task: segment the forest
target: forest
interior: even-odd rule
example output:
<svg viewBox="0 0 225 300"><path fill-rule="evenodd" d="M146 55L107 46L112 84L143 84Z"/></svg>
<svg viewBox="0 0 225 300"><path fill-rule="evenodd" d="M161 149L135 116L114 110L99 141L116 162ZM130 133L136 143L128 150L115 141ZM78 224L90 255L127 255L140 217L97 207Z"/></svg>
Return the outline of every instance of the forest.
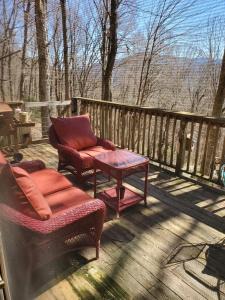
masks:
<svg viewBox="0 0 225 300"><path fill-rule="evenodd" d="M79 96L144 106L180 110L208 115L219 116L223 115L224 91L223 57L225 41L225 6L222 0L213 1L191 0L151 0L147 1L137 0L85 0L81 1L61 0L0 0L0 11L1 15L0 34L0 101L58 101L67 100L75 96Z"/></svg>

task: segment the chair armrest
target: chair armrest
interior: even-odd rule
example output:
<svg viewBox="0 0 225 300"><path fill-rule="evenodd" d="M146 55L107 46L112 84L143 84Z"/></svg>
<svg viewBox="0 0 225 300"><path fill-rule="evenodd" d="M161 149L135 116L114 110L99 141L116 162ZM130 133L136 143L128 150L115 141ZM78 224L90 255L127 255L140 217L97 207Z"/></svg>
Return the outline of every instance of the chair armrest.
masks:
<svg viewBox="0 0 225 300"><path fill-rule="evenodd" d="M60 155L61 154L63 156L67 157L67 160L73 160L75 158L80 159L81 157L78 151L68 146L60 144L57 144L57 149Z"/></svg>
<svg viewBox="0 0 225 300"><path fill-rule="evenodd" d="M100 146L105 147L103 148L110 150L114 150L112 151L116 150L116 147L111 141L104 139L101 138L96 136L97 140L97 145Z"/></svg>
<svg viewBox="0 0 225 300"><path fill-rule="evenodd" d="M82 169L82 160L79 152L76 150L68 146L60 144L57 144L57 148L59 156L63 161L63 162L68 164L69 165L76 166L77 169Z"/></svg>
<svg viewBox="0 0 225 300"><path fill-rule="evenodd" d="M93 215L97 214L95 220L96 224L95 225L96 229L101 231L103 224L105 213L105 204L101 200L97 199L90 199L92 200L83 203L78 206L71 207L58 213L54 216L47 220L38 220L26 215L19 211L3 203L0 204L0 214L3 219L18 225L24 228L32 231L36 233L45 235L57 231L86 217L93 214Z"/></svg>
<svg viewBox="0 0 225 300"><path fill-rule="evenodd" d="M12 166L20 167L21 168L25 170L29 173L30 173L41 170L46 168L45 163L43 161L39 160L34 160L32 161L25 161L18 163L13 164Z"/></svg>

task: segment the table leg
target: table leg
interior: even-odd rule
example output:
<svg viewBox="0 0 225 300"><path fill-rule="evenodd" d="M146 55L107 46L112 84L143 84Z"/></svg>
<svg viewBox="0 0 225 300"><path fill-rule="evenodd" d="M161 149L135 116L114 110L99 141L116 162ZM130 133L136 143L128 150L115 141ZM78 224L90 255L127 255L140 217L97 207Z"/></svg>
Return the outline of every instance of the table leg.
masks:
<svg viewBox="0 0 225 300"><path fill-rule="evenodd" d="M97 187L96 189L97 182L96 177L96 168L94 165L94 196L96 199L97 190L96 192Z"/></svg>
<svg viewBox="0 0 225 300"><path fill-rule="evenodd" d="M148 181L148 171L149 165L147 165L145 169L145 179L144 194L144 201L146 207L147 205L147 195Z"/></svg>
<svg viewBox="0 0 225 300"><path fill-rule="evenodd" d="M116 194L117 192L117 202L116 213L118 219L120 216L119 211L120 205L121 193L122 181L121 179L117 179Z"/></svg>

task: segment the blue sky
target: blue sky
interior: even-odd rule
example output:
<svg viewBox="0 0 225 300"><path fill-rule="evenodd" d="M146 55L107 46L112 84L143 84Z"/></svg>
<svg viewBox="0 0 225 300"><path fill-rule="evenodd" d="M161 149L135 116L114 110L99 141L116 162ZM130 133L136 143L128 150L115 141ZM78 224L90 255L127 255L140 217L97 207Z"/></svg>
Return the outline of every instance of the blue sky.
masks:
<svg viewBox="0 0 225 300"><path fill-rule="evenodd" d="M176 33L185 32L185 34L177 39L176 43L182 48L181 52L185 53L189 46L198 49L207 49L208 22L213 20L215 18L220 21L220 25L222 28L222 35L219 26L218 26L216 35L221 44L220 57L222 56L223 48L225 44L225 0L196 0L192 7L184 13L184 18L181 24L180 24L173 29ZM153 5L161 0L123 0L130 3L134 10L133 12L136 16L134 18L134 29L138 31L140 35L144 35L146 28L146 24L150 17ZM67 0L70 4L80 8L80 14L83 19L91 17L90 9L91 3L93 6L93 0ZM194 0L183 0L182 3L190 3ZM8 1L8 10L10 7L11 1ZM21 41L19 33L18 45ZM18 27L18 32L22 29ZM137 6L137 10L133 8ZM51 35L50 29L49 34Z"/></svg>
<svg viewBox="0 0 225 300"><path fill-rule="evenodd" d="M225 0L196 0L190 8L184 13L184 17L181 23L175 26L174 30L178 32L183 32L186 34L182 37L180 37L180 43L190 45L196 45L204 47L204 46L209 29L208 27L208 23L213 21L216 17L218 23L220 23L220 26L225 28ZM142 11L139 17L140 20L139 23L140 30L144 30L145 24L149 17L149 12L154 4L154 0L138 0L138 3ZM217 23L216 33L221 39L221 32L219 27ZM194 0L184 0L183 3L188 5ZM223 33L225 38L225 30Z"/></svg>
<svg viewBox="0 0 225 300"><path fill-rule="evenodd" d="M182 51L184 52L191 47L204 50L207 46L207 39L209 28L208 23L217 18L217 23L219 19L220 26L217 26L216 30L216 34L220 40L221 44L221 48L220 55L221 57L223 50L223 44L225 44L225 5L225 0L183 0L181 5L190 5L190 3L194 2L192 6L188 10L183 13L183 19L181 23L177 23L172 24L173 28L173 32L178 33L186 33L178 38L177 39L177 45L184 49ZM137 7L133 13L137 16L134 17L135 28L140 34L140 36L145 34L146 29L146 25L149 20L153 7L161 0L124 0L124 2L129 2L129 4L132 8ZM81 1L77 0L77 4L80 6L80 10L81 16L86 17L90 6L93 3L92 0L83 0ZM67 1L71 3L75 1L69 0ZM221 31L220 25L224 29ZM221 38L221 32L224 38ZM175 2L179 0L174 0Z"/></svg>

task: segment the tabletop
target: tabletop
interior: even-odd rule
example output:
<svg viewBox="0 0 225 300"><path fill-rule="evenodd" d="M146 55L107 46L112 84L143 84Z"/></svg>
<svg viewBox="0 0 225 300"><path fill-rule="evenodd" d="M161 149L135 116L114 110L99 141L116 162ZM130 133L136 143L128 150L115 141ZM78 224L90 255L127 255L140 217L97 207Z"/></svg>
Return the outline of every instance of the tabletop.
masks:
<svg viewBox="0 0 225 300"><path fill-rule="evenodd" d="M109 166L112 168L119 170L132 168L132 167L148 163L149 159L135 153L131 152L127 150L114 150L116 151L105 152L107 153L102 153L94 157L97 163L99 162Z"/></svg>

